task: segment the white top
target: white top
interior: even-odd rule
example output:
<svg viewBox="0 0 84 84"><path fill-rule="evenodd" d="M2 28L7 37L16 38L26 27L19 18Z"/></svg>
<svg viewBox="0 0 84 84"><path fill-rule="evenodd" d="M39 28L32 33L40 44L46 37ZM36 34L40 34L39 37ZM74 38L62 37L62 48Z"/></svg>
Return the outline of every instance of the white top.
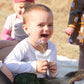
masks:
<svg viewBox="0 0 84 84"><path fill-rule="evenodd" d="M4 28L6 28L6 29L11 31L11 36L12 38L17 40L20 41L27 37L28 36L24 31L22 27L23 23L23 20L17 17L16 13L13 14L7 17L6 24L5 22Z"/></svg>
<svg viewBox="0 0 84 84"><path fill-rule="evenodd" d="M5 58L4 62L10 71L15 74L26 72L33 73L37 74L37 78L38 77L42 78L46 76L45 75L41 73L37 73L36 70L36 60L40 59L39 60L45 59L45 54L46 52L47 59L49 62L52 61L58 62L57 61L57 51L56 47L52 42L48 41L48 49L47 50L44 54L35 49L30 43L30 42L29 38L27 38L17 44L16 46L10 54ZM57 75L55 74L50 73L52 72L49 73L48 71L49 76L52 77Z"/></svg>

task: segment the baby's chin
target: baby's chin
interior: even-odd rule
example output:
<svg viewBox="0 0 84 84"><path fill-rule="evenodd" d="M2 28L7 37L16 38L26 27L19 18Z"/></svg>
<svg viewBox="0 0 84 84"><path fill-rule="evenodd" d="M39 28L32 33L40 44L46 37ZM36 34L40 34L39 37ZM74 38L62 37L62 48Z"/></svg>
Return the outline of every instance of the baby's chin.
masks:
<svg viewBox="0 0 84 84"><path fill-rule="evenodd" d="M48 41L49 40L42 40L42 44L46 44Z"/></svg>
<svg viewBox="0 0 84 84"><path fill-rule="evenodd" d="M21 20L23 17L24 16L20 16Z"/></svg>

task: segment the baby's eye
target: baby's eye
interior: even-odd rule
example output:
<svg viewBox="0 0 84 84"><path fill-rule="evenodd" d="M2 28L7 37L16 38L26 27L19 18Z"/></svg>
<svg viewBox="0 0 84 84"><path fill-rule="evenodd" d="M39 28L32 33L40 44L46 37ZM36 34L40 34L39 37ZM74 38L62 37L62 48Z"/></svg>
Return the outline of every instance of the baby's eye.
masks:
<svg viewBox="0 0 84 84"><path fill-rule="evenodd" d="M49 24L48 26L53 26L53 24Z"/></svg>
<svg viewBox="0 0 84 84"><path fill-rule="evenodd" d="M26 10L28 7L25 7Z"/></svg>
<svg viewBox="0 0 84 84"><path fill-rule="evenodd" d="M37 25L40 26L41 26L41 27L45 25L41 24Z"/></svg>
<svg viewBox="0 0 84 84"><path fill-rule="evenodd" d="M21 10L23 7L20 7Z"/></svg>

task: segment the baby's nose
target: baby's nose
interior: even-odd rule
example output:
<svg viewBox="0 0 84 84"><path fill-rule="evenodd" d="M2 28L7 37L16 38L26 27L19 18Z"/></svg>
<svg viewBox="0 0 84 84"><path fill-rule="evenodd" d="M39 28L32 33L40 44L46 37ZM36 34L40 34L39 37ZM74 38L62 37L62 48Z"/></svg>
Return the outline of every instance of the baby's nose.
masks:
<svg viewBox="0 0 84 84"><path fill-rule="evenodd" d="M25 12L25 8L23 8L22 11L23 14Z"/></svg>

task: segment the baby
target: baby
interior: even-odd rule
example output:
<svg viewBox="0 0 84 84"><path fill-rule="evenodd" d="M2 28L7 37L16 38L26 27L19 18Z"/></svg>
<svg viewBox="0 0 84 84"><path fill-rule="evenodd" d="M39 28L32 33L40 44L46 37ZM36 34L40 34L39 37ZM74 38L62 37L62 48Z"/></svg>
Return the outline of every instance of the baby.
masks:
<svg viewBox="0 0 84 84"><path fill-rule="evenodd" d="M53 33L53 15L51 10L47 7L43 5L39 4L37 4L29 6L27 10L25 12L23 16L23 28L26 33L27 35L28 33L28 38L24 39L23 41L19 42L10 54L5 58L4 62L5 64L11 72L15 75L22 73L32 73L36 74L38 78L42 78L46 77L46 75L50 77L56 77L57 71L57 50L55 44L54 44L48 40L51 38L51 37ZM39 43L38 45L36 44Z"/></svg>

